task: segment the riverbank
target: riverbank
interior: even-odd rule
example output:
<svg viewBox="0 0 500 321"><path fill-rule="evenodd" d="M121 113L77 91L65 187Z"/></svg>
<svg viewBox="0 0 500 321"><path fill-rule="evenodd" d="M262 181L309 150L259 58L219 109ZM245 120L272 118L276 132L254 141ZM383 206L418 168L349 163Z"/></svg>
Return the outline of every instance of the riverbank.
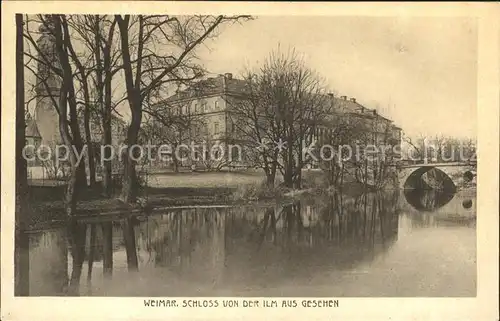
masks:
<svg viewBox="0 0 500 321"><path fill-rule="evenodd" d="M270 189L263 186L264 176L259 172L251 171L249 172L225 172L165 173L148 175L143 181L146 185L140 189L140 196L136 204L125 204L118 199L119 188L115 188L112 198L104 198L100 182L92 188L87 188L82 191L78 199L76 212L79 217L92 217L146 213L161 209L186 206L234 206L272 204L292 202L296 199L311 197L334 192L325 186L320 173L309 171L304 175L304 187L301 191L281 187L278 179L276 183L276 188ZM65 185L48 183L40 184L32 183L29 189L27 205L30 215L27 223L30 228L65 220L64 205L64 199ZM354 194L365 191L361 185L350 183L341 188L343 193Z"/></svg>
<svg viewBox="0 0 500 321"><path fill-rule="evenodd" d="M117 193L108 199L102 195L102 190L99 185L91 189L89 188L82 190L76 208L77 215L82 217L89 216L103 215L116 212L129 213L137 211L146 211L158 207L192 205L208 205L220 203L226 203L232 195L233 189L225 187L191 188L189 187L173 187L161 188L147 187L142 189L141 194L142 194L137 203L132 205L126 204L119 200ZM42 224L63 220L65 219L64 206L64 196L65 186L30 186L29 189L27 207L30 214L27 223L29 227L33 227Z"/></svg>

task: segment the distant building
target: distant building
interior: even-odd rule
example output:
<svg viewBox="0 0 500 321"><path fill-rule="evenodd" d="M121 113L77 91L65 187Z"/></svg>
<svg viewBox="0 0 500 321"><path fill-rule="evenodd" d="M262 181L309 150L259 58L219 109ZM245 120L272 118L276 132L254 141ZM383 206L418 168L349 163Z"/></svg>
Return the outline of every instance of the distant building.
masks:
<svg viewBox="0 0 500 321"><path fill-rule="evenodd" d="M362 105L354 98L347 99L346 96L335 97L330 93L330 100L334 107L331 116L324 119L322 123L317 126L316 131L315 139L321 143L327 141L336 129L339 124L347 125L351 125L352 131L356 134L353 138L361 145L390 146L397 147L392 150L398 155L391 155L398 159L400 158L401 142L402 137L401 135L402 129L395 125L393 121L379 114L376 109L371 109Z"/></svg>
<svg viewBox="0 0 500 321"><path fill-rule="evenodd" d="M56 145L62 144L62 140L59 128L59 115L57 109L58 108L60 89L62 81L61 77L55 74L45 63L39 62L37 68L38 74L36 86L36 104L33 117L28 118L26 132L27 144L33 144L37 146L44 145L44 151L47 152L47 148L54 149ZM39 27L40 36L37 41L37 44L43 54L54 66L58 65L57 51L55 45L55 37L46 26L42 25ZM96 160L99 160L100 145L102 140L102 126L101 122L102 118L98 113L92 111L90 122L91 142L95 149L96 155ZM111 129L112 143L115 147L122 143L124 138L127 124L121 118L111 115ZM78 117L81 136L85 143L85 132L83 124L83 108L80 108ZM28 166L50 166L46 161L44 165L38 158L36 161L28 162ZM113 166L118 166L116 158L113 161ZM95 163L99 165L100 161Z"/></svg>
<svg viewBox="0 0 500 321"><path fill-rule="evenodd" d="M42 138L39 132L38 127L34 119L29 116L26 120L25 136L26 142L25 141L26 146L32 146L32 148L27 148L26 151L27 166L30 167L39 165L38 157L35 157L35 154L41 144Z"/></svg>
<svg viewBox="0 0 500 321"><path fill-rule="evenodd" d="M200 81L186 90L180 91L156 105L169 105L175 115L191 116L196 119L188 129L190 133L187 137L196 141L204 140L208 142L217 143L233 144L239 142L239 136L235 128L231 114L231 105L240 100L248 99L246 81L236 78L230 73L221 75ZM339 116L352 122L362 123L367 143L368 139L375 144L383 143L397 145L401 143L401 128L394 125L393 121L380 115L376 110L367 108L360 104L353 98L347 99L347 96L335 97L331 94L324 100L333 106L331 117L326 119L320 124L315 124L315 141L324 141L334 130ZM234 165L250 165L243 158L243 164L231 164Z"/></svg>
<svg viewBox="0 0 500 321"><path fill-rule="evenodd" d="M172 114L190 119L190 125L184 138L185 144L191 141L198 142L206 142L208 146L212 146L216 144L232 144L236 143L235 127L230 116L231 112L231 102L242 99L247 99L244 93L246 81L234 78L230 72L225 74L199 81L196 85L177 93L157 104L162 105L166 104L171 105L173 110ZM240 159L236 149L232 149L232 155L233 159ZM232 162L232 166L244 165L237 162ZM217 150L214 154L217 159L218 156Z"/></svg>
<svg viewBox="0 0 500 321"><path fill-rule="evenodd" d="M37 75L36 92L37 97L34 115L34 119L36 123L44 145L52 146L61 142L61 138L58 125L58 113L54 102L58 103L58 99L60 91L61 82L61 78L53 72L51 68L44 63L40 61L37 66L38 76ZM39 28L40 36L37 40L37 45L46 58L54 65L58 66L57 52L55 42L55 38L51 31L43 24Z"/></svg>

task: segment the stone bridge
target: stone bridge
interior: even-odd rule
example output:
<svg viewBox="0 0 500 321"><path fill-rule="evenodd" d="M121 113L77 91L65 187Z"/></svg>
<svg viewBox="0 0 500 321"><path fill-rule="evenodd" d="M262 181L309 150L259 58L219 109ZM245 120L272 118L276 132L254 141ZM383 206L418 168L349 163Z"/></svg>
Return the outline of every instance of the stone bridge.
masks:
<svg viewBox="0 0 500 321"><path fill-rule="evenodd" d="M406 165L400 166L398 174L399 186L402 189L418 189L422 183L422 175L428 172L432 169L435 169L444 174L446 182L450 187L456 188L463 185L465 183L473 181L476 175L476 163L471 163L455 162L453 163L429 163Z"/></svg>

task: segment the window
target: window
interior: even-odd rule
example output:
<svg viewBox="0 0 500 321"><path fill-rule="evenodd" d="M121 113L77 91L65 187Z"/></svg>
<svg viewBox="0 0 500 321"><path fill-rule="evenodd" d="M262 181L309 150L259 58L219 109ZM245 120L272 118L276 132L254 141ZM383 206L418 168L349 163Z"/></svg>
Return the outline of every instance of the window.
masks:
<svg viewBox="0 0 500 321"><path fill-rule="evenodd" d="M217 110L218 110L218 101L215 101L214 105L214 109Z"/></svg>
<svg viewBox="0 0 500 321"><path fill-rule="evenodd" d="M207 106L206 102L203 102L201 107L202 111L203 112L207 112L208 110L207 111Z"/></svg>
<svg viewBox="0 0 500 321"><path fill-rule="evenodd" d="M197 113L199 112L199 108L198 103L195 103L194 106L194 112Z"/></svg>
<svg viewBox="0 0 500 321"><path fill-rule="evenodd" d="M216 122L214 124L214 132L216 135L219 131L219 124L220 123Z"/></svg>
<svg viewBox="0 0 500 321"><path fill-rule="evenodd" d="M238 161L240 157L240 151L239 146L231 146L231 144L229 150L230 156L230 160L234 161Z"/></svg>

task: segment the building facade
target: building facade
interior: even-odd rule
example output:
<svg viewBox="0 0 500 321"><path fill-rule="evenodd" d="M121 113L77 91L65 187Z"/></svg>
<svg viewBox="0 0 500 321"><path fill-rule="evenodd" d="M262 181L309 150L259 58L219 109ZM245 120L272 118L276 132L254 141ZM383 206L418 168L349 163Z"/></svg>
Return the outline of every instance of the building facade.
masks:
<svg viewBox="0 0 500 321"><path fill-rule="evenodd" d="M190 155L185 151L179 150L182 160L180 166L190 166L194 164L199 167L206 167L245 166L245 162L241 157L241 151L229 146L237 142L237 136L231 113L231 106L234 101L245 99L244 90L246 84L243 80L234 78L231 73L208 78L185 90L179 92L156 104L159 107L184 123L189 125L179 131L170 135L179 137L175 144L195 144L199 147Z"/></svg>

